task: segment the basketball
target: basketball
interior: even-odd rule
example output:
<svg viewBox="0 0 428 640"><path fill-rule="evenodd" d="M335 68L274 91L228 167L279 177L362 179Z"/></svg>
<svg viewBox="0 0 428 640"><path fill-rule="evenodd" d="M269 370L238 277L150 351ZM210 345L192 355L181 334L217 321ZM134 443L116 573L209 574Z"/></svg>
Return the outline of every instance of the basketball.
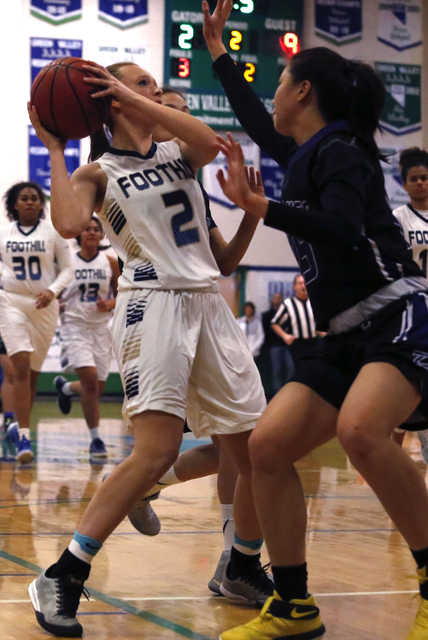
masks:
<svg viewBox="0 0 428 640"><path fill-rule="evenodd" d="M111 98L107 97L94 99L90 96L101 89L84 82L83 77L97 77L81 67L89 62L77 57L66 57L57 59L46 66L38 73L32 85L31 92L31 105L35 107L42 124L49 132L62 139L80 139L90 135L99 129L106 121L109 113Z"/></svg>

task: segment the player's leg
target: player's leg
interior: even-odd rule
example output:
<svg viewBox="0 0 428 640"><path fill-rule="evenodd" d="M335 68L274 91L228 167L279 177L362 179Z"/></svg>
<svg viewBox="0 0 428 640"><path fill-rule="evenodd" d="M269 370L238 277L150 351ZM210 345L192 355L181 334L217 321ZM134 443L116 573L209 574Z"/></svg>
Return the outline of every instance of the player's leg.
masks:
<svg viewBox="0 0 428 640"><path fill-rule="evenodd" d="M89 452L91 457L98 458L103 458L107 457L107 452L104 443L100 437L99 430L99 385L97 369L93 366L76 367L76 372L78 376L81 387L80 397L84 416L89 430L91 441Z"/></svg>
<svg viewBox="0 0 428 640"><path fill-rule="evenodd" d="M243 626L225 632L220 636L224 640L235 640L259 638L299 637L318 638L325 632L314 598L307 593L307 574L305 558L306 508L301 482L293 464L315 448L334 436L338 411L304 384L292 382L284 387L269 404L250 437L250 454L252 469L254 498L259 519L272 565L276 594L267 601L260 617Z"/></svg>
<svg viewBox="0 0 428 640"><path fill-rule="evenodd" d="M401 447L390 438L393 429L404 422L419 404L420 392L398 369L388 363L377 362L368 364L362 368L345 401L340 413L338 425L338 436L353 464L372 488L392 520L407 542L418 567L421 599L418 615L407 640L421 640L426 637L428 626L428 495L424 480L414 462Z"/></svg>
<svg viewBox="0 0 428 640"><path fill-rule="evenodd" d="M13 368L10 359L7 355L4 346L2 351L2 342L0 337L0 365L3 371L3 382L1 386L1 396L3 408L4 420L4 429L6 430L9 425L14 421L14 401Z"/></svg>
<svg viewBox="0 0 428 640"><path fill-rule="evenodd" d="M114 469L110 476L99 487L89 505L68 548L64 552L57 563L53 565L30 585L30 595L40 625L55 635L73 637L80 637L82 629L75 616L84 581L89 577L90 563L112 531L118 526L138 497L149 489L169 467L177 457L182 437L183 419L173 415L158 411L147 411L132 417L132 425L135 442L134 448L130 456Z"/></svg>

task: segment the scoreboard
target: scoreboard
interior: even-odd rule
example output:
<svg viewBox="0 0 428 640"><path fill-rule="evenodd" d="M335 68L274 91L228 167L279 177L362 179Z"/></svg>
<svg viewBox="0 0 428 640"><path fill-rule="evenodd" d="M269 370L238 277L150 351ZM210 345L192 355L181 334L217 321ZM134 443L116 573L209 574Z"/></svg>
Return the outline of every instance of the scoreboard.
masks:
<svg viewBox="0 0 428 640"><path fill-rule="evenodd" d="M263 101L268 110L272 112L272 101L277 85L279 76L285 66L285 53L295 53L300 49L303 26L303 0L234 0L233 8L223 34L223 41L227 50L248 82ZM240 128L225 96L220 83L211 67L212 61L203 36L203 15L201 9L201 0L165 0L165 56L164 83L184 92L192 113L214 128L229 129ZM216 5L216 0L208 0L212 12Z"/></svg>

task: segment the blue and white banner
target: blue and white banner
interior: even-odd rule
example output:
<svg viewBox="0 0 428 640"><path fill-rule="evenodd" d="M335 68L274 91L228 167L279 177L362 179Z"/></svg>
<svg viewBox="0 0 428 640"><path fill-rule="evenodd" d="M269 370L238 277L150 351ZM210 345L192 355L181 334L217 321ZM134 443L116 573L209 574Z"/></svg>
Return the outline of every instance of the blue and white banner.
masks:
<svg viewBox="0 0 428 640"><path fill-rule="evenodd" d="M212 163L203 167L202 171L203 179L203 185L211 200L220 204L225 207L232 209L237 208L235 204L230 201L224 194L217 180L216 175L219 169L222 168L225 175L227 175L227 163L224 155L221 151ZM246 167L253 166L256 170L259 169L259 148L245 133L234 133L234 137L241 145L244 154Z"/></svg>
<svg viewBox="0 0 428 640"><path fill-rule="evenodd" d="M260 169L266 197L271 200L277 201L281 201L282 186L284 175L284 170L271 158L261 150L260 153Z"/></svg>
<svg viewBox="0 0 428 640"><path fill-rule="evenodd" d="M317 35L337 45L345 44L359 40L362 36L362 0L315 0L315 31Z"/></svg>
<svg viewBox="0 0 428 640"><path fill-rule="evenodd" d="M55 25L59 25L82 17L82 0L31 0L30 7L30 14Z"/></svg>
<svg viewBox="0 0 428 640"><path fill-rule="evenodd" d="M148 21L148 0L99 0L99 10L98 14L100 19L121 29L126 29L143 23Z"/></svg>
<svg viewBox="0 0 428 640"><path fill-rule="evenodd" d="M421 0L402 0L399 2L378 2L378 39L379 41L400 51L417 46L422 44L421 25L422 27L422 15Z"/></svg>
<svg viewBox="0 0 428 640"><path fill-rule="evenodd" d="M83 40L71 40L51 38L30 38L31 82L32 83L40 70L50 62L58 58L65 57L82 57Z"/></svg>
<svg viewBox="0 0 428 640"><path fill-rule="evenodd" d="M33 127L29 125L29 179L39 184L47 197L50 197L51 173L51 164L48 150L36 135ZM65 150L65 159L68 172L70 176L80 165L80 140L69 140Z"/></svg>

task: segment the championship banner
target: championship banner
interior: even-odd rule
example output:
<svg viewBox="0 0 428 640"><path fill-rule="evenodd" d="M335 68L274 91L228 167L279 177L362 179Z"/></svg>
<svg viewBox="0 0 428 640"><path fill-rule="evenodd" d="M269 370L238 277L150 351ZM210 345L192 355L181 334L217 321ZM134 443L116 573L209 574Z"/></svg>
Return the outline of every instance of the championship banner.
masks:
<svg viewBox="0 0 428 640"><path fill-rule="evenodd" d="M317 35L337 45L347 44L361 39L362 35L362 0L315 0L315 31Z"/></svg>
<svg viewBox="0 0 428 640"><path fill-rule="evenodd" d="M271 158L261 150L260 153L260 170L265 191L266 198L279 202L281 200L282 186L285 171Z"/></svg>
<svg viewBox="0 0 428 640"><path fill-rule="evenodd" d="M50 62L58 58L65 57L82 57L83 40L73 40L50 38L30 38L30 45L31 82L32 83L40 70Z"/></svg>
<svg viewBox="0 0 428 640"><path fill-rule="evenodd" d="M401 2L378 2L378 39L379 41L400 51L413 47L418 46L422 44L421 30L422 20L421 0L401 0Z"/></svg>
<svg viewBox="0 0 428 640"><path fill-rule="evenodd" d="M29 180L36 182L40 185L45 195L50 198L51 172L51 164L48 150L36 135L34 128L30 124L29 129ZM80 140L69 140L64 152L66 165L69 176L80 166Z"/></svg>
<svg viewBox="0 0 428 640"><path fill-rule="evenodd" d="M143 68L147 68L148 64L148 49L144 44L140 43L134 46L114 45L99 45L93 55L94 60L105 67L118 62L132 62Z"/></svg>
<svg viewBox="0 0 428 640"><path fill-rule="evenodd" d="M219 169L222 168L225 175L227 175L227 165L225 155L220 152L216 158L202 169L203 181L203 185L211 200L231 209L237 208L235 204L228 200L221 189L216 176ZM234 137L241 145L245 159L245 163L248 167L252 165L255 169L259 169L259 148L245 133L234 133Z"/></svg>
<svg viewBox="0 0 428 640"><path fill-rule="evenodd" d="M55 25L58 25L78 19L82 18L82 0L31 0L30 7L30 13L34 16Z"/></svg>
<svg viewBox="0 0 428 640"><path fill-rule="evenodd" d="M385 106L380 119L380 123L385 130L397 135L402 135L421 129L421 66L415 65L394 64L381 62L375 62L375 68L385 86L387 94Z"/></svg>
<svg viewBox="0 0 428 640"><path fill-rule="evenodd" d="M99 6L98 15L101 20L122 29L126 29L144 23L148 21L148 0L99 0Z"/></svg>
<svg viewBox="0 0 428 640"><path fill-rule="evenodd" d="M385 187L391 209L394 209L409 202L409 196L402 186L402 181L399 166L399 155L400 149L392 148L380 148L381 153L387 157L388 162L381 162L382 169L384 174L385 183Z"/></svg>

